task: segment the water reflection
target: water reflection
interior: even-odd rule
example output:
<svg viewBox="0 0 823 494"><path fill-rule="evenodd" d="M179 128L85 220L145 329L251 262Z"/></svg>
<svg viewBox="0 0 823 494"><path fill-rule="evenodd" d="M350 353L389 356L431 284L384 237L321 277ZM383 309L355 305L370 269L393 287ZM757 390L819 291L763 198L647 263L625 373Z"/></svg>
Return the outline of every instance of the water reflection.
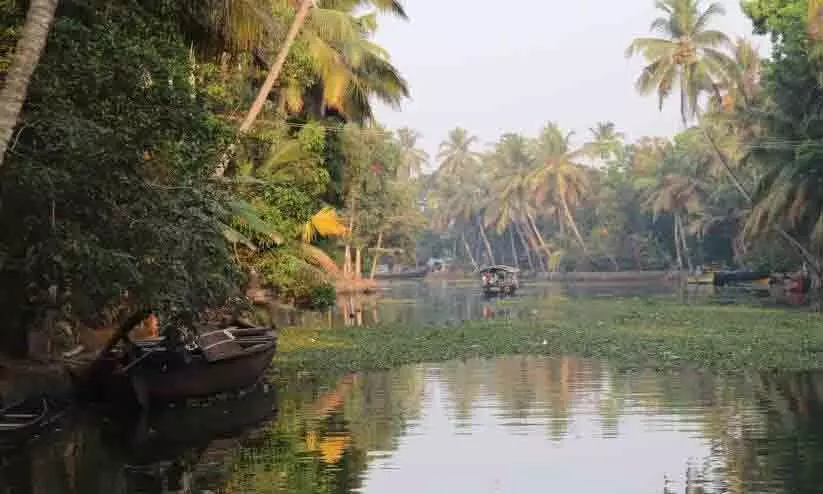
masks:
<svg viewBox="0 0 823 494"><path fill-rule="evenodd" d="M679 293L677 286L670 283L596 283L572 284L541 282L525 283L514 297L486 298L476 280L435 280L431 281L395 281L388 283L376 294L339 295L334 309L321 313L296 310L279 306L268 307L267 318L279 327L286 326L338 327L395 324L423 325L430 324L452 324L470 320L498 318L519 318L532 317L533 307L568 297L575 298L658 295Z"/></svg>
<svg viewBox="0 0 823 494"><path fill-rule="evenodd" d="M497 318L531 319L540 315L540 310L551 306L556 302L567 299L664 297L684 303L743 304L755 306L797 308L820 311L823 307L823 299L810 300L807 295L740 287L721 287L681 284L669 281L564 283L560 282L525 282L515 297L487 298L474 280L433 280L429 281L396 281L386 284L377 294L363 295L341 295L333 309L322 313L300 311L283 307L268 307L268 318L278 326L336 327L404 324L413 326L433 324L449 325L466 321Z"/></svg>
<svg viewBox="0 0 823 494"><path fill-rule="evenodd" d="M200 492L247 493L376 493L531 492L553 490L580 492L768 492L801 493L818 491L823 472L823 374L719 376L688 368L662 374L649 371L617 372L606 364L566 357L514 357L401 367L391 371L324 378L293 376L274 392L251 394L237 403L221 403L200 409L173 409L157 415L105 421L98 415L89 415L48 441L3 457L0 469L0 493L134 493Z"/></svg>

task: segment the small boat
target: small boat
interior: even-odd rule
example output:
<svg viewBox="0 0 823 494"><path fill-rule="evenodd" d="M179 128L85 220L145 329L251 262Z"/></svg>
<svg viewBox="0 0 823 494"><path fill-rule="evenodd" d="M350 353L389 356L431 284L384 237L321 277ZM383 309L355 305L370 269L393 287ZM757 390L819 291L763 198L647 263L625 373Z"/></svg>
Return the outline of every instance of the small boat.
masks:
<svg viewBox="0 0 823 494"><path fill-rule="evenodd" d="M688 277L687 283L697 285L712 285L721 287L731 285L748 285L755 288L764 287L768 288L771 278L771 273L767 272L753 271L730 271L710 270Z"/></svg>
<svg viewBox="0 0 823 494"><path fill-rule="evenodd" d="M276 350L277 338L274 329L263 327L231 327L209 332L187 339L177 334L133 342L127 338L128 334L143 318L131 317L90 364L75 363L67 366L79 395L87 400L110 402L117 404L134 402L147 409L157 404L207 397L250 387L257 383L270 364ZM120 339L125 342L117 348Z"/></svg>
<svg viewBox="0 0 823 494"><path fill-rule="evenodd" d="M769 281L772 273L759 271L730 271L728 272L719 272L715 273L714 282L715 286L739 285L744 284L764 284L768 287Z"/></svg>
<svg viewBox="0 0 823 494"><path fill-rule="evenodd" d="M716 272L712 271L708 271L702 273L691 276L688 277L687 282L688 284L701 285L714 285Z"/></svg>
<svg viewBox="0 0 823 494"><path fill-rule="evenodd" d="M61 406L55 401L45 396L38 396L20 400L10 405L0 409L0 448L12 447L21 443L25 442L39 434L65 414L67 407Z"/></svg>
<svg viewBox="0 0 823 494"><path fill-rule="evenodd" d="M493 265L480 270L483 291L486 295L503 294L513 295L519 287L519 269L504 265Z"/></svg>

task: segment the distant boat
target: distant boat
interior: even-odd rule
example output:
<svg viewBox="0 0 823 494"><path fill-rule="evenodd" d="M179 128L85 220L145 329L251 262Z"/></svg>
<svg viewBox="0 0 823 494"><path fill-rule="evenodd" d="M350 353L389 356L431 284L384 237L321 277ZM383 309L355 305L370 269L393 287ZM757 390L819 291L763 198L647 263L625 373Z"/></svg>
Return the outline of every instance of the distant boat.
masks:
<svg viewBox="0 0 823 494"><path fill-rule="evenodd" d="M688 277L687 282L688 284L701 285L714 285L715 277L716 272L709 271Z"/></svg>
<svg viewBox="0 0 823 494"><path fill-rule="evenodd" d="M750 285L754 287L768 287L771 279L771 273L763 271L708 271L703 273L689 277L686 283L700 285L712 285L721 287L731 285Z"/></svg>
<svg viewBox="0 0 823 494"><path fill-rule="evenodd" d="M513 295L519 288L519 269L510 266L502 265L493 265L480 270L481 282L484 293L488 295L503 294Z"/></svg>

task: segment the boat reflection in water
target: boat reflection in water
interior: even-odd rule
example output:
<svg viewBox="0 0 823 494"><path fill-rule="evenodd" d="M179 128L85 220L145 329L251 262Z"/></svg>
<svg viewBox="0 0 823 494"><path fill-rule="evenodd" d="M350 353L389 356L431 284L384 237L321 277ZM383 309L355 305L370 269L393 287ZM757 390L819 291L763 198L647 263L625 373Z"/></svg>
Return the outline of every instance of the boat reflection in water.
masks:
<svg viewBox="0 0 823 494"><path fill-rule="evenodd" d="M198 406L165 408L149 411L130 417L119 417L110 421L104 431L104 441L108 449L122 460L124 475L128 483L137 488L137 492L193 492L193 477L219 474L220 467L228 464L226 456L238 448L241 442L250 439L247 432L275 417L277 410L277 390L270 384L262 383L239 396L206 402Z"/></svg>
<svg viewBox="0 0 823 494"><path fill-rule="evenodd" d="M236 453L243 447L255 443L257 434L265 430L261 425L274 420L277 414L278 392L273 386L261 383L241 395L201 403L197 406L155 409L124 416L101 410L87 410L77 416L74 421L49 436L48 441L40 441L12 452L0 452L0 494L105 493L109 494L142 493L180 493L218 491L230 476Z"/></svg>

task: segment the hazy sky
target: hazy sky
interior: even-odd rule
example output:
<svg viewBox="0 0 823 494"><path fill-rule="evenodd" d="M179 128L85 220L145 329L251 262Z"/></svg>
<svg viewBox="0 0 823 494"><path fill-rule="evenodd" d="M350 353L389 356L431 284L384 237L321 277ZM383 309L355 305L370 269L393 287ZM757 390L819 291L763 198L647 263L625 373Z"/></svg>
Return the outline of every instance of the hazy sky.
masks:
<svg viewBox="0 0 823 494"><path fill-rule="evenodd" d="M678 102L671 100L660 113L655 98L641 98L632 87L642 64L642 58L627 60L623 53L633 37L647 35L650 22L656 15L653 0L521 0L511 3L482 0L406 0L404 4L411 19L408 23L384 17L376 40L390 51L395 64L409 81L413 99L404 103L401 111L378 107L378 120L393 129L407 125L423 134L422 147L434 157L439 143L453 127L462 126L479 136L484 144L492 142L502 133L512 131L533 135L550 119L581 135L598 121L612 120L631 139L646 135L673 135L680 127ZM738 0L721 0L728 13L713 26L734 37L751 35L751 24L740 9ZM765 55L769 46L764 38L755 38Z"/></svg>

